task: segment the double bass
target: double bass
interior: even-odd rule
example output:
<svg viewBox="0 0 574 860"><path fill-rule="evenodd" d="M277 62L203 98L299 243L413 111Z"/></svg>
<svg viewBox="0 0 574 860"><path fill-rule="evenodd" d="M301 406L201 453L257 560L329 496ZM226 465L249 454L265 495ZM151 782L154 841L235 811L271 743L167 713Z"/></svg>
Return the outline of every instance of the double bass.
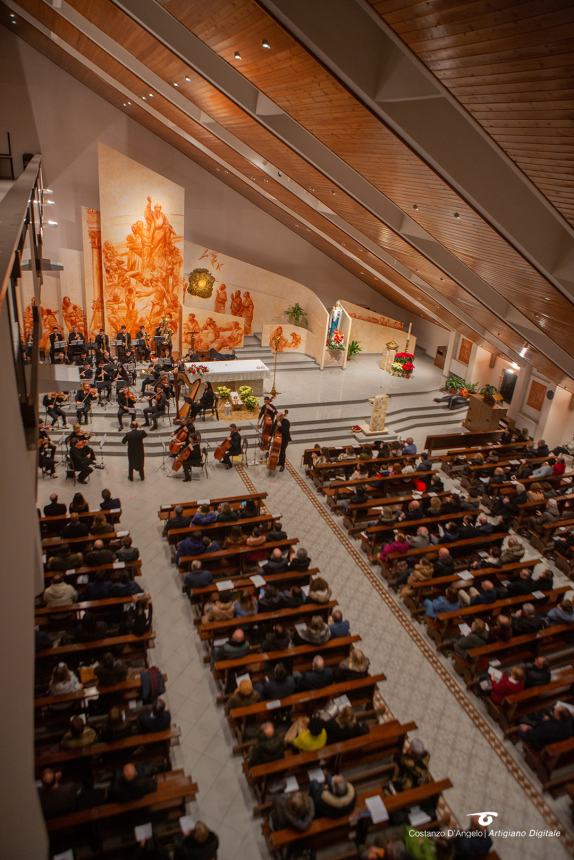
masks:
<svg viewBox="0 0 574 860"><path fill-rule="evenodd" d="M269 446L271 440L274 421L274 416L267 408L266 410L263 419L261 430L260 446L262 450L266 450ZM271 403L273 399L272 396L269 401Z"/></svg>
<svg viewBox="0 0 574 860"><path fill-rule="evenodd" d="M277 425L270 445L269 454L267 460L267 467L269 471L275 471L277 466L282 444L282 434L279 425Z"/></svg>

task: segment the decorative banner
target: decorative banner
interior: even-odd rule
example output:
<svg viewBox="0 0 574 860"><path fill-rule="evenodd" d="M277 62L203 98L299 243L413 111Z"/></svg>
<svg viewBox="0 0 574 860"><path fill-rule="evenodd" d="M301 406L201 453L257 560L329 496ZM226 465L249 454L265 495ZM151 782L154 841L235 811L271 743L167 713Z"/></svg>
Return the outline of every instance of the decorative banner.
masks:
<svg viewBox="0 0 574 860"><path fill-rule="evenodd" d="M472 347L472 341L469 340L461 336L459 347L458 360L463 364L468 365L470 358Z"/></svg>
<svg viewBox="0 0 574 860"><path fill-rule="evenodd" d="M533 380L531 382L526 405L537 411L541 411L546 393L547 387L541 383Z"/></svg>
<svg viewBox="0 0 574 860"><path fill-rule="evenodd" d="M220 352L226 349L233 349L243 346L244 337L243 322L242 318L206 310L193 309L183 306L182 311L182 350L184 354L188 352L206 352L212 349Z"/></svg>
<svg viewBox="0 0 574 860"><path fill-rule="evenodd" d="M132 334L142 324L151 336L165 317L174 335L178 328L183 266L184 188L100 143L98 148L103 269L104 273L104 309L106 330L112 337L124 323Z"/></svg>
<svg viewBox="0 0 574 860"><path fill-rule="evenodd" d="M307 329L288 324L282 325L269 324L263 326L261 342L261 346L271 346L274 351L280 352L291 351L305 353L306 347Z"/></svg>

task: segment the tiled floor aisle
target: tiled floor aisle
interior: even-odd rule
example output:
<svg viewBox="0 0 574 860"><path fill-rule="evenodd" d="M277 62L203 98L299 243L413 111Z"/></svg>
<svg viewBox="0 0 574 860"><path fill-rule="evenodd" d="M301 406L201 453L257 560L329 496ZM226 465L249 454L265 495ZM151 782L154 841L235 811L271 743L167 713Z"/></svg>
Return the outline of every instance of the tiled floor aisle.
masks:
<svg viewBox="0 0 574 860"><path fill-rule="evenodd" d="M298 536L329 581L354 630L361 634L374 671L384 671L388 680L381 686L384 697L398 719L414 719L432 755L432 772L436 777L449 776L455 785L446 798L463 826L468 813L486 809L499 811L499 826L514 829L547 828L550 809L533 802L539 795L538 785L521 766L508 766L501 759L501 752L473 722L474 706L466 713L456 696L457 682L448 681L451 675L426 647L418 629L405 629L392 601L386 602L321 512L295 471L269 476L262 467L250 467L246 473L259 490L267 490L271 512L282 512L287 532ZM151 459L145 484L127 482L124 462L110 457L105 472L95 472L84 495L96 506L101 488L107 486L120 496L124 513L121 524L130 530L143 558L143 582L152 595L157 641L154 661L168 673L168 699L176 723L182 727L182 745L175 749L177 764L186 768L200 785L196 813L219 832L221 843L220 860L255 859L268 856L260 837L260 824L251 817L252 803L238 760L231 757L231 741L222 712L215 704L215 688L208 669L203 665L189 607L181 592L174 567L169 564L166 546L161 537L157 512L161 504L198 497L233 495L246 487L237 471L225 472L218 465L211 469L209 479L186 484L167 476ZM502 860L561 860L570 854L558 839L518 839L495 844ZM60 478L39 483L39 505L43 505L51 491L59 491L63 501L69 502L73 487ZM569 821L565 802L553 806ZM482 729L489 731L483 716Z"/></svg>

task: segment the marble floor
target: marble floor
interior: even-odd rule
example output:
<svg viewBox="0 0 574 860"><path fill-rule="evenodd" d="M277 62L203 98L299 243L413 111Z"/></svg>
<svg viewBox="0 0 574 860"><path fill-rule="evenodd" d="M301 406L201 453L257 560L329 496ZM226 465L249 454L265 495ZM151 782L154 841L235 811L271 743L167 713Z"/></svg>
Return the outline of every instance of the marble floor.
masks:
<svg viewBox="0 0 574 860"><path fill-rule="evenodd" d="M496 841L495 848L503 860L561 860L574 851L574 837L567 802L542 796L538 782L509 743L502 741L500 732L476 699L468 697L447 661L441 659L422 628L384 586L359 549L326 508L298 468L299 454L293 446L287 471L270 475L264 467L255 466L227 471L217 464L211 465L208 478L195 478L189 486L162 468L159 459L148 459L145 482L129 482L124 458L108 457L105 470L93 472L84 494L94 508L104 486L122 499L122 527L129 529L144 561L142 583L152 594L157 642L152 660L168 673L167 698L175 721L182 729L181 745L173 749L175 766L184 767L199 785L199 795L191 811L217 831L221 841L220 860L267 858L268 854L260 833L260 822L252 817L252 799L238 761L231 756L231 738L221 709L216 706L216 689L208 669L204 667L187 600L182 596L176 569L170 564L157 513L161 504L198 498L232 495L254 488L268 492L268 508L274 513L281 512L287 533L298 536L328 580L354 631L360 634L373 671L385 673L387 679L380 689L388 708L400 720L416 720L419 735L431 753L431 769L435 778L450 777L454 785L445 798L462 827L466 825L469 812L497 810L499 827L517 830L564 828L562 838L516 838ZM59 492L61 500L69 503L74 489L59 468L59 478L39 481L38 504L45 504L51 492ZM375 393L366 383L362 393ZM337 396L329 389L329 401Z"/></svg>

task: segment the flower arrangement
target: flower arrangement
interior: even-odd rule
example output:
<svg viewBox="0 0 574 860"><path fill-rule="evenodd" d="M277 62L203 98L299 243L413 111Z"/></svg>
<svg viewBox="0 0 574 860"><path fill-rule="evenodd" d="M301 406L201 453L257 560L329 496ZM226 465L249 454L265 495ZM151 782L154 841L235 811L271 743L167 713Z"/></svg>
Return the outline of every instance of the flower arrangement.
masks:
<svg viewBox="0 0 574 860"><path fill-rule="evenodd" d="M397 376L404 378L410 378L414 370L414 354L406 352L396 353L390 369L391 374Z"/></svg>
<svg viewBox="0 0 574 860"><path fill-rule="evenodd" d="M344 335L340 330L335 330L330 337L327 342L327 346L329 350L334 351L341 351L345 349L344 339Z"/></svg>
<svg viewBox="0 0 574 860"><path fill-rule="evenodd" d="M251 386L244 385L238 387L238 393L241 400L245 408L249 411L254 411L258 404L258 398L253 394L253 390Z"/></svg>
<svg viewBox="0 0 574 860"><path fill-rule="evenodd" d="M219 398L223 401L229 401L231 394L231 390L228 386L221 385L216 388L216 392Z"/></svg>
<svg viewBox="0 0 574 860"><path fill-rule="evenodd" d="M485 402L491 405L496 402L501 402L503 399L502 395L498 392L495 386L488 384L482 387L479 392Z"/></svg>
<svg viewBox="0 0 574 860"><path fill-rule="evenodd" d="M200 376L200 377L209 372L209 368L203 364L191 364L187 369L187 373L193 376Z"/></svg>

